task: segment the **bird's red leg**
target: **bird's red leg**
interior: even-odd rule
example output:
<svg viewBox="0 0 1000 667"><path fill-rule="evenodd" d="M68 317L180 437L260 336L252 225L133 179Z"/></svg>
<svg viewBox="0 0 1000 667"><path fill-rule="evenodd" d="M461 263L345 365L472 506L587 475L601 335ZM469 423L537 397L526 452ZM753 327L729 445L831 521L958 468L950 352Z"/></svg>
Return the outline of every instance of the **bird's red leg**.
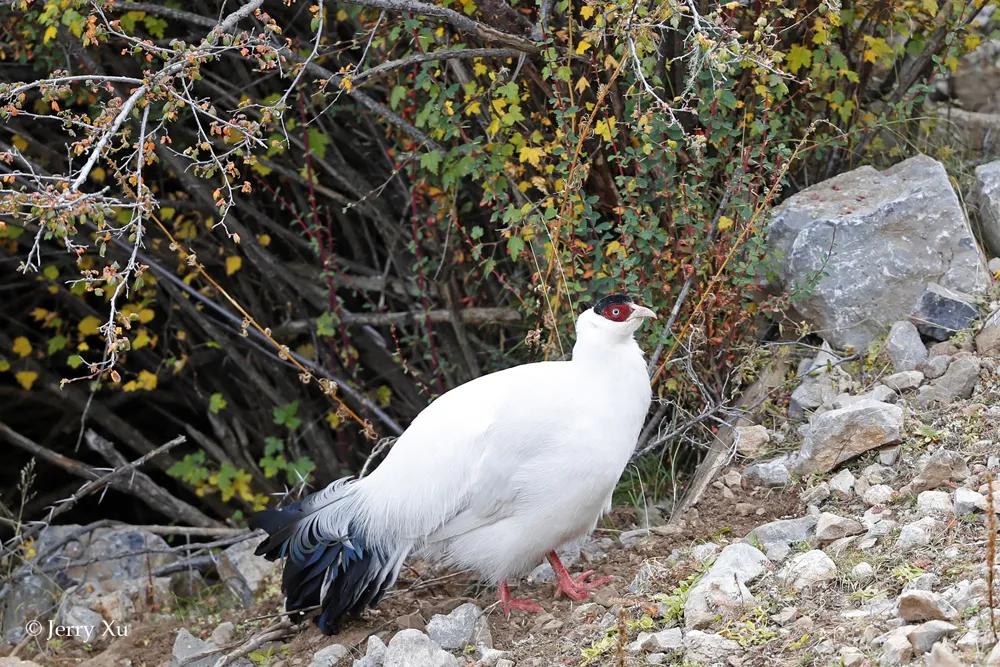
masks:
<svg viewBox="0 0 1000 667"><path fill-rule="evenodd" d="M557 578L556 598L563 594L576 601L586 600L589 596L589 591L609 583L612 579L610 576L588 581L595 571L591 570L582 573L575 578L571 576L560 560L556 552L552 550L547 557Z"/></svg>
<svg viewBox="0 0 1000 667"><path fill-rule="evenodd" d="M509 618L511 611L515 609L527 612L540 612L544 611L540 604L528 598L512 598L506 581L502 581L499 586L499 603L505 617Z"/></svg>

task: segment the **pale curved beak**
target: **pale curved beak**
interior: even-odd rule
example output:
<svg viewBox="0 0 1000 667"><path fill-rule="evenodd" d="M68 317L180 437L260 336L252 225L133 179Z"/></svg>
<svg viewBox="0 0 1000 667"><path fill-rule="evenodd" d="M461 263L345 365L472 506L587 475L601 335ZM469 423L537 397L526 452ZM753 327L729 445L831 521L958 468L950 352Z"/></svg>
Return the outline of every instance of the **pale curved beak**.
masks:
<svg viewBox="0 0 1000 667"><path fill-rule="evenodd" d="M656 319L657 317L654 311L646 307L634 304L631 303L632 311L628 319L632 320L635 319L643 319L647 318Z"/></svg>

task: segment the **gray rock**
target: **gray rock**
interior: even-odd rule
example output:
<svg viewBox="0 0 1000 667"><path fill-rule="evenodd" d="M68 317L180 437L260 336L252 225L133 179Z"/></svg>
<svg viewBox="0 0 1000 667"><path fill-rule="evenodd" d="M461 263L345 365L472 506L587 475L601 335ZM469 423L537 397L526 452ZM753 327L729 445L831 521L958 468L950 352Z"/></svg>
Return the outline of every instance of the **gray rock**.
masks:
<svg viewBox="0 0 1000 667"><path fill-rule="evenodd" d="M737 642L715 634L707 633L697 630L690 630L684 635L685 661L702 665L722 665L727 663L727 658L741 652L741 647Z"/></svg>
<svg viewBox="0 0 1000 667"><path fill-rule="evenodd" d="M396 633L390 641L385 651L383 667L459 667L461 664L456 657L444 650L425 634L415 629L407 629Z"/></svg>
<svg viewBox="0 0 1000 667"><path fill-rule="evenodd" d="M898 611L900 618L907 622L922 622L932 620L947 620L957 618L957 611L940 595L930 591L920 590L908 590L900 594L898 601Z"/></svg>
<svg viewBox="0 0 1000 667"><path fill-rule="evenodd" d="M822 550L812 550L792 558L782 569L777 576L794 589L799 591L821 582L826 581L835 577L837 570L836 564Z"/></svg>
<svg viewBox="0 0 1000 667"><path fill-rule="evenodd" d="M800 501L807 505L817 505L830 497L831 493L828 482L820 482L820 483L807 489L800 494Z"/></svg>
<svg viewBox="0 0 1000 667"><path fill-rule="evenodd" d="M36 619L44 623L58 606L68 610L76 606L88 608L98 613L103 612L97 605L98 599L122 592L113 599L120 602L114 610L117 615L107 617L121 623L128 622L129 616L154 604L165 604L170 598L169 578L153 578L152 571L177 560L178 556L170 552L167 543L159 536L131 526L83 531L78 524L48 526L37 537L34 546L40 556L32 564L33 568L46 567L60 567L52 576L43 576L25 568L15 574L10 590L0 603L0 642L16 643L25 637L24 627L27 620ZM63 598L63 590L75 588L72 599ZM88 565L67 567L61 565L69 561L82 562Z"/></svg>
<svg viewBox="0 0 1000 667"><path fill-rule="evenodd" d="M884 505L891 501L896 494L895 490L890 486L883 484L877 484L868 488L862 496L863 501L870 506L879 506Z"/></svg>
<svg viewBox="0 0 1000 667"><path fill-rule="evenodd" d="M446 615L440 614L434 615L426 625L426 633L429 638L444 649L464 649L468 645L492 647L492 638L488 639L490 631L482 610L476 605L472 603L464 603Z"/></svg>
<svg viewBox="0 0 1000 667"><path fill-rule="evenodd" d="M682 632L680 628L671 628L666 630L662 630L658 632L640 632L636 640L627 646L628 650L633 653L644 652L663 652L676 651L682 649L684 645L683 636Z"/></svg>
<svg viewBox="0 0 1000 667"><path fill-rule="evenodd" d="M939 522L932 517L925 517L903 526L896 544L897 550L906 551L919 546L925 546L930 543L934 532L939 528Z"/></svg>
<svg viewBox="0 0 1000 667"><path fill-rule="evenodd" d="M855 482L854 476L851 471L845 468L832 477L828 483L832 494L837 498L844 499L851 497L853 493Z"/></svg>
<svg viewBox="0 0 1000 667"><path fill-rule="evenodd" d="M720 546L713 542L707 542L692 547L691 552L692 557L699 563L703 563L708 561L715 557L720 550Z"/></svg>
<svg viewBox="0 0 1000 667"><path fill-rule="evenodd" d="M815 285L796 306L834 347L863 350L895 321L906 319L922 293L924 283L932 280L952 289L978 294L988 285L987 267L975 244L969 225L942 164L926 156L918 155L881 172L867 166L840 175L800 191L776 208L767 230L768 250L781 264L777 267L781 286Z"/></svg>
<svg viewBox="0 0 1000 667"><path fill-rule="evenodd" d="M766 427L762 425L753 425L749 426L739 426L734 429L734 444L737 450L740 454L749 458L756 458L763 452L764 448L770 441L770 435Z"/></svg>
<svg viewBox="0 0 1000 667"><path fill-rule="evenodd" d="M350 648L341 644L332 644L319 650L314 654L308 667L336 667L346 660L350 657Z"/></svg>
<svg viewBox="0 0 1000 667"><path fill-rule="evenodd" d="M946 404L960 398L968 398L972 393L978 379L980 368L980 360L976 357L970 355L957 357L952 361L944 375L929 384L921 386L915 399L917 407L926 407L935 403Z"/></svg>
<svg viewBox="0 0 1000 667"><path fill-rule="evenodd" d="M928 283L911 317L920 333L931 340L943 341L948 339L958 332L969 328L978 316L978 309L974 304L976 299L970 295L933 283Z"/></svg>
<svg viewBox="0 0 1000 667"><path fill-rule="evenodd" d="M225 621L218 624L213 630L208 640L212 644L217 647L223 647L232 642L235 631L235 624L230 621Z"/></svg>
<svg viewBox="0 0 1000 667"><path fill-rule="evenodd" d="M770 564L765 555L757 549L745 543L736 543L727 546L702 578L690 589L684 608L685 626L690 629L695 629L705 627L715 620L717 614L735 610L746 604L754 604L754 598L745 584L758 577L766 571Z"/></svg>
<svg viewBox="0 0 1000 667"><path fill-rule="evenodd" d="M743 472L743 477L749 485L769 487L780 487L786 485L790 479L789 465L793 459L788 455L783 455L769 461L754 464L747 467Z"/></svg>
<svg viewBox="0 0 1000 667"><path fill-rule="evenodd" d="M956 452L943 448L939 448L926 459L919 464L917 476L908 486L909 492L916 493L937 488L949 481L960 482L968 478L971 473L962 456Z"/></svg>
<svg viewBox="0 0 1000 667"><path fill-rule="evenodd" d="M785 519L773 521L754 528L744 537L744 542L760 546L760 547L770 560L782 560L790 550L790 545L807 541L814 535L817 522L817 518L813 516L805 516L797 519Z"/></svg>
<svg viewBox="0 0 1000 667"><path fill-rule="evenodd" d="M216 568L220 579L227 588L245 606L251 605L259 594L263 591L268 580L276 575L280 568L280 563L272 562L254 554L256 547L264 538L246 540L227 547L219 556L216 562Z"/></svg>
<svg viewBox="0 0 1000 667"><path fill-rule="evenodd" d="M171 654L170 667L209 667L214 664L220 655L217 648L208 642L195 637L187 629L183 628L176 635ZM199 654L204 657L196 658Z"/></svg>
<svg viewBox="0 0 1000 667"><path fill-rule="evenodd" d="M658 579L664 576L669 570L657 560L646 560L642 564L633 579L627 587L626 592L631 595L645 595L651 593L655 587Z"/></svg>
<svg viewBox="0 0 1000 667"><path fill-rule="evenodd" d="M819 515L816 524L816 537L822 542L829 542L849 536L866 532L861 523L853 519L844 517L828 512L824 512Z"/></svg>
<svg viewBox="0 0 1000 667"><path fill-rule="evenodd" d="M951 362L952 357L949 355L936 355L929 357L926 361L918 367L920 371L924 373L925 379L935 379L941 377L946 371Z"/></svg>
<svg viewBox="0 0 1000 667"><path fill-rule="evenodd" d="M975 491L962 487L960 487L955 490L952 497L955 514L960 516L978 511L986 511L988 503L987 498Z"/></svg>
<svg viewBox="0 0 1000 667"><path fill-rule="evenodd" d="M908 633L908 638L913 648L916 655L921 655L930 651L933 646L943 638L953 633L957 630L957 626L942 620L933 620L920 624Z"/></svg>
<svg viewBox="0 0 1000 667"><path fill-rule="evenodd" d="M924 667L965 667L965 664L955 656L952 650L945 640L934 644L929 653L925 655Z"/></svg>
<svg viewBox="0 0 1000 667"><path fill-rule="evenodd" d="M995 256L1000 255L1000 159L978 166L975 170L975 181L972 187L970 202L977 213L978 225L985 245L988 251Z"/></svg>
<svg viewBox="0 0 1000 667"><path fill-rule="evenodd" d="M875 573L874 567L867 562L863 561L856 564L852 569L850 574L851 578L857 581L866 581L872 578Z"/></svg>
<svg viewBox="0 0 1000 667"><path fill-rule="evenodd" d="M893 665L902 665L910 661L913 657L912 645L909 640L908 636L913 626L903 626L892 631L885 636L882 645L882 650L880 654L879 664L888 666Z"/></svg>
<svg viewBox="0 0 1000 667"><path fill-rule="evenodd" d="M382 667L386 654L387 648L384 642L377 635L372 635L368 637L365 654L362 658L355 660L352 667Z"/></svg>
<svg viewBox="0 0 1000 667"><path fill-rule="evenodd" d="M922 341L915 325L907 320L901 320L892 324L886 340L885 349L892 363L893 369L897 372L912 371L927 359L927 350Z"/></svg>
<svg viewBox="0 0 1000 667"><path fill-rule="evenodd" d="M949 494L943 491L922 491L917 498L917 511L919 515L949 514L953 513L954 509Z"/></svg>
<svg viewBox="0 0 1000 667"><path fill-rule="evenodd" d="M924 374L918 370L910 370L898 372L883 378L881 382L888 387L896 391L903 391L916 388L924 381Z"/></svg>
<svg viewBox="0 0 1000 667"><path fill-rule="evenodd" d="M866 658L864 653L855 647L845 646L839 650L838 655L840 662L837 667L859 667L864 664Z"/></svg>
<svg viewBox="0 0 1000 667"><path fill-rule="evenodd" d="M881 402L864 400L842 409L829 411L815 416L802 429L803 441L793 469L800 474L828 472L842 462L871 449L900 441L903 424L903 410L897 406Z"/></svg>
<svg viewBox="0 0 1000 667"><path fill-rule="evenodd" d="M880 465L888 467L894 466L898 459L900 451L900 446L892 446L880 449L878 455Z"/></svg>

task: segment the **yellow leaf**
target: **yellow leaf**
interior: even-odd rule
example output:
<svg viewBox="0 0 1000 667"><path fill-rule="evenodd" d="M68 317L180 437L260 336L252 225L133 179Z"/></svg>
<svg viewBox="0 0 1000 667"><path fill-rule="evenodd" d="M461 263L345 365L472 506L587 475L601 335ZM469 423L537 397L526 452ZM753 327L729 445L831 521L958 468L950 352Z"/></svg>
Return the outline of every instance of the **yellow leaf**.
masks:
<svg viewBox="0 0 1000 667"><path fill-rule="evenodd" d="M474 75L480 76L484 75L487 71L487 67L481 62L477 62L474 66Z"/></svg>
<svg viewBox="0 0 1000 667"><path fill-rule="evenodd" d="M335 411L331 411L326 414L325 419L330 426L335 429L341 424L341 418L339 414Z"/></svg>
<svg viewBox="0 0 1000 667"><path fill-rule="evenodd" d="M271 237L267 234L258 234L257 239L258 243L263 247L269 246L271 242Z"/></svg>
<svg viewBox="0 0 1000 667"><path fill-rule="evenodd" d="M594 129L594 133L598 136L602 137L605 141L611 141L613 131L617 120L613 117L606 120L601 120L596 123Z"/></svg>
<svg viewBox="0 0 1000 667"><path fill-rule="evenodd" d="M57 36L57 26L49 26L45 31L43 38L43 44L46 44Z"/></svg>
<svg viewBox="0 0 1000 667"><path fill-rule="evenodd" d="M624 248L620 242L616 240L608 244L605 251L605 256L610 256L617 253L624 254Z"/></svg>
<svg viewBox="0 0 1000 667"><path fill-rule="evenodd" d="M733 226L734 222L730 217L726 216L720 216L718 223L718 229L721 231L728 229Z"/></svg>
<svg viewBox="0 0 1000 667"><path fill-rule="evenodd" d="M151 309L147 308L142 308L138 313L138 318L141 323L148 323L153 320L155 316L155 312Z"/></svg>
<svg viewBox="0 0 1000 667"><path fill-rule="evenodd" d="M132 343L132 349L141 349L149 345L151 339L146 329L140 329Z"/></svg>
<svg viewBox="0 0 1000 667"><path fill-rule="evenodd" d="M540 148L532 147L526 144L521 147L519 153L519 162L522 163L529 162L533 167L538 167L543 153Z"/></svg>
<svg viewBox="0 0 1000 667"><path fill-rule="evenodd" d="M20 371L15 374L16 380L21 387L26 390L30 390L38 377L38 373L34 371Z"/></svg>
<svg viewBox="0 0 1000 667"><path fill-rule="evenodd" d="M584 5L580 10L580 16L584 19L589 19L593 16L594 12L594 8L589 5Z"/></svg>
<svg viewBox="0 0 1000 667"><path fill-rule="evenodd" d="M127 392L142 390L151 391L156 388L158 380L155 374L147 370L142 370L136 379L130 381L123 386L123 390Z"/></svg>
<svg viewBox="0 0 1000 667"><path fill-rule="evenodd" d="M226 258L225 265L226 274L231 275L240 270L242 265L242 258L238 256L230 256Z"/></svg>
<svg viewBox="0 0 1000 667"><path fill-rule="evenodd" d="M106 173L104 169L100 167L94 167L91 172L90 175L93 180L98 183L103 183L106 179Z"/></svg>
<svg viewBox="0 0 1000 667"><path fill-rule="evenodd" d="M3 358L0 358L0 372L5 372L10 369L10 365L9 361Z"/></svg>
<svg viewBox="0 0 1000 667"><path fill-rule="evenodd" d="M21 357L27 356L32 353L32 348L31 344L27 338L22 336L20 336L14 339L12 350Z"/></svg>
<svg viewBox="0 0 1000 667"><path fill-rule="evenodd" d="M795 74L801 68L810 66L812 59L812 51L808 48L798 44L792 46L787 58L787 68L790 73Z"/></svg>
<svg viewBox="0 0 1000 667"><path fill-rule="evenodd" d="M78 330L81 335L86 336L97 334L101 323L95 316L89 315L81 320L78 325Z"/></svg>
<svg viewBox="0 0 1000 667"><path fill-rule="evenodd" d="M23 152L27 149L29 144L27 140L23 136L16 134L12 136L11 142L19 151Z"/></svg>
<svg viewBox="0 0 1000 667"><path fill-rule="evenodd" d="M577 92L582 94L586 89L590 87L589 81L585 77L581 76L577 82L574 87Z"/></svg>
<svg viewBox="0 0 1000 667"><path fill-rule="evenodd" d="M589 42L585 40L581 40L578 44L576 50L576 54L582 55L592 46Z"/></svg>
<svg viewBox="0 0 1000 667"><path fill-rule="evenodd" d="M479 101L475 100L466 106L465 110L465 114L471 116L477 114L481 112L481 106Z"/></svg>

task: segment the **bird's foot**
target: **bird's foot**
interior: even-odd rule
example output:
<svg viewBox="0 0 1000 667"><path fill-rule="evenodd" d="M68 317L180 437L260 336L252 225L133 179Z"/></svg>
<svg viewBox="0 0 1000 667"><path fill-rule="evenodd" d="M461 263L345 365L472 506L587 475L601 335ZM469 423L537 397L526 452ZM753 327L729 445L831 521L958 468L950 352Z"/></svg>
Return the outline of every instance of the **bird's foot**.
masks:
<svg viewBox="0 0 1000 667"><path fill-rule="evenodd" d="M582 601L588 599L592 590L599 588L611 582L613 577L602 577L595 579L590 579L594 574L594 570L590 570L573 577L568 574L558 579L555 597L557 598L562 594L575 601Z"/></svg>
<svg viewBox="0 0 1000 667"><path fill-rule="evenodd" d="M528 598L512 598L506 580L499 585L499 605L505 617L509 619L510 615L513 610L517 610L532 613L536 613L544 611L543 607L537 602Z"/></svg>
<svg viewBox="0 0 1000 667"><path fill-rule="evenodd" d="M574 578L569 573L555 552L549 552L547 557L557 578L556 599L562 594L576 601L580 601L588 599L590 591L600 587L612 581L612 577L606 577L590 580L594 573L594 570L587 571Z"/></svg>

